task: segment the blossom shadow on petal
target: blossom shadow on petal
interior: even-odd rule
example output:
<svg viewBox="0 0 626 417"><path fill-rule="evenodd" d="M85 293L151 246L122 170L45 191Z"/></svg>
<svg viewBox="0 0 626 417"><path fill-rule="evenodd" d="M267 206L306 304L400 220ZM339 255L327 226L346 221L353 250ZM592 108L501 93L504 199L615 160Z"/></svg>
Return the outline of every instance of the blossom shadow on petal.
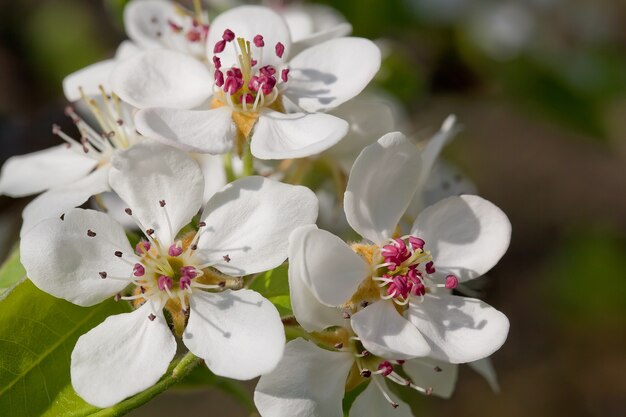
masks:
<svg viewBox="0 0 626 417"><path fill-rule="evenodd" d="M332 86L337 83L338 79L336 75L324 72L314 69L291 69L290 76L290 83L288 89L289 95L300 97L314 98L318 100L320 104L328 104L337 98L333 96L323 96L329 94L332 90ZM328 89L323 87L328 85Z"/></svg>

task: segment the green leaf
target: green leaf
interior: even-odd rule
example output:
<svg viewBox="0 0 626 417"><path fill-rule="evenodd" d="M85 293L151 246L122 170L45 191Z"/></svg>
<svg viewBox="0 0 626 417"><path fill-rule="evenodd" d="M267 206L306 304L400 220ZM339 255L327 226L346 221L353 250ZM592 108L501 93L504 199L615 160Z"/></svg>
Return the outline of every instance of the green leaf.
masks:
<svg viewBox="0 0 626 417"><path fill-rule="evenodd" d="M80 307L42 292L30 280L25 280L11 290L5 293L0 300L0 383L0 409L5 416L50 416L63 417L88 416L99 410L86 403L76 395L70 384L70 356L77 338L103 321L107 316L128 311L130 307L125 303L115 303L112 299L90 308Z"/></svg>
<svg viewBox="0 0 626 417"><path fill-rule="evenodd" d="M15 284L20 280L26 276L26 272L20 262L19 252L19 248L16 247L5 261L0 268L0 294Z"/></svg>
<svg viewBox="0 0 626 417"><path fill-rule="evenodd" d="M281 316L285 316L293 314L290 299L288 281L288 265L284 264L276 268L254 278L250 284L249 289L255 290L265 297L276 306Z"/></svg>

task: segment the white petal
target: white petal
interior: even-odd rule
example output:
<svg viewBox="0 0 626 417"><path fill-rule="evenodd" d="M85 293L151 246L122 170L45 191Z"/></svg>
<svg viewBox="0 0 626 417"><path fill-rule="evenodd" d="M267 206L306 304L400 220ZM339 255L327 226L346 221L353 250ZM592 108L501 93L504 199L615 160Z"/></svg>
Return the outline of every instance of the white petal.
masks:
<svg viewBox="0 0 626 417"><path fill-rule="evenodd" d="M78 180L86 176L96 166L98 162L67 148L63 144L51 148L28 154L11 157L4 163L0 176L0 194L7 195L11 197L21 197L39 193L53 187L61 186Z"/></svg>
<svg viewBox="0 0 626 417"><path fill-rule="evenodd" d="M509 245L511 233L511 225L506 215L497 207L481 197L469 195L465 195L458 197L449 197L425 209L418 217L412 228L412 234L421 238L426 241L426 249L430 251L433 257L438 276L444 277L448 274L454 274L462 281L466 281L482 275L489 271L500 259L506 251Z"/></svg>
<svg viewBox="0 0 626 417"><path fill-rule="evenodd" d="M122 280L102 279L99 273L106 272L109 276L122 277L130 277L133 267L114 255L115 251L121 251L125 254L132 254L132 250L121 226L105 214L91 210L73 209L66 213L63 220L57 218L44 220L23 236L20 243L21 259L30 279L43 291L81 306L90 306L100 302L125 288L130 283ZM97 234L93 238L87 235L88 229Z"/></svg>
<svg viewBox="0 0 626 417"><path fill-rule="evenodd" d="M477 194L477 189L474 183L451 165L441 160L439 160L432 168L423 185L418 190L406 213L406 219L411 218L408 226L409 228L419 214L424 208L450 196L458 196L464 194Z"/></svg>
<svg viewBox="0 0 626 417"><path fill-rule="evenodd" d="M332 114L347 121L350 126L348 133L343 139L326 152L341 163L345 172L349 172L355 160L363 148L373 143L387 133L397 130L397 123L392 104L388 99L378 96L367 95L363 93L358 97L345 103L333 110Z"/></svg>
<svg viewBox="0 0 626 417"><path fill-rule="evenodd" d="M192 353L204 359L210 370L217 375L240 380L247 380L272 371L279 362L283 354L285 341L284 331L278 311L270 302L255 291L242 289L235 291L229 290L219 293L195 292L189 297L191 312L187 326L183 335L183 341Z"/></svg>
<svg viewBox="0 0 626 417"><path fill-rule="evenodd" d="M343 417L342 406L346 380L354 360L348 352L333 352L322 349L310 342L299 338L288 343L286 347L284 357L273 372L262 376L255 390L254 402L263 417L293 417L297 416L316 417Z"/></svg>
<svg viewBox="0 0 626 417"><path fill-rule="evenodd" d="M155 107L166 107L183 109L192 108L201 104L211 95L213 80L207 68L199 61L183 53L161 49L149 50L119 62L111 74L110 80L113 91L123 100L138 108Z"/></svg>
<svg viewBox="0 0 626 417"><path fill-rule="evenodd" d="M297 228L291 234L289 238L289 283L291 304L295 316L299 324L308 332L319 331L334 325L343 326L346 322L341 313L337 308L324 305L318 300L304 281L304 277L308 276L306 259L308 255L305 248L304 240L309 231L316 230L316 225L310 225Z"/></svg>
<svg viewBox="0 0 626 417"><path fill-rule="evenodd" d="M469 362L468 364L471 368L485 379L494 393L500 393L500 387L498 381L497 376L491 360L488 356L487 358L481 359L477 361Z"/></svg>
<svg viewBox="0 0 626 417"><path fill-rule="evenodd" d="M111 406L154 385L165 373L176 352L176 342L160 309L155 311L153 304L147 303L133 312L111 316L101 324L79 338L71 355L71 378L73 387L82 398L91 404L102 408ZM151 314L157 316L152 320L148 319Z"/></svg>
<svg viewBox="0 0 626 417"><path fill-rule="evenodd" d="M94 199L90 201L88 207L97 210L102 210L103 205L106 209L106 213L121 225L128 231L133 230L138 231L138 226L133 218L126 213L125 210L128 206L116 193L111 191L112 192L105 192L98 195L98 202ZM108 175L106 179L108 181Z"/></svg>
<svg viewBox="0 0 626 417"><path fill-rule="evenodd" d="M444 398L450 398L455 389L458 373L458 365L432 359L428 358L420 358L407 361L402 367L414 384L425 389L432 388L432 393L437 396Z"/></svg>
<svg viewBox="0 0 626 417"><path fill-rule="evenodd" d="M368 84L380 68L381 58L380 50L373 42L362 38L341 38L330 40L306 49L289 62L290 72L285 95L304 110L310 112L317 112L331 109L336 107L359 94Z"/></svg>
<svg viewBox="0 0 626 417"><path fill-rule="evenodd" d="M421 170L421 159L420 154L415 145L401 133L396 132L385 135L375 143L365 148L358 157L351 171L344 199L344 208L348 221L356 232L375 243L381 244L387 239L391 237L395 228L411 201L420 181L419 177Z"/></svg>
<svg viewBox="0 0 626 417"><path fill-rule="evenodd" d="M198 242L198 256L205 256L207 261L217 261L215 268L230 275L246 275L271 269L281 264L287 258L288 238L291 231L300 226L314 223L318 213L318 204L314 194L306 187L289 185L258 176L253 176L235 181L213 196L207 204L202 218L206 225ZM223 258L226 254L230 259L228 263Z"/></svg>
<svg viewBox="0 0 626 417"><path fill-rule="evenodd" d="M352 27L338 11L328 6L316 4L309 4L305 5L293 5L285 8L282 14L290 30L292 41L298 43L299 51L309 46L331 39L349 35L352 31Z"/></svg>
<svg viewBox="0 0 626 417"><path fill-rule="evenodd" d="M128 40L123 40L120 44L117 49L115 55L115 59L118 60L126 59L136 55L142 52L139 46L133 42Z"/></svg>
<svg viewBox="0 0 626 417"><path fill-rule="evenodd" d="M368 264L358 255L341 239L326 231L312 228L292 236L290 244L290 252L297 254L296 265L298 274L319 301L328 306L340 306L350 299L360 285L371 273Z"/></svg>
<svg viewBox="0 0 626 417"><path fill-rule="evenodd" d="M150 108L139 111L135 116L135 124L138 131L145 136L169 144L176 146L191 152L218 154L226 153L231 150L236 133L236 129L232 119L232 111L229 107L225 106L216 109L208 110L190 110L167 108Z"/></svg>
<svg viewBox="0 0 626 417"><path fill-rule="evenodd" d="M389 402L385 398L376 383L372 381L362 393L356 399L351 408L349 415L351 417L380 417L384 416L403 417L414 417L408 405L397 397L391 390L386 387L386 383L382 380L381 382L386 391L393 401L399 405L397 408L393 408Z"/></svg>
<svg viewBox="0 0 626 417"><path fill-rule="evenodd" d="M259 60L258 67L269 65L279 66L289 54L291 43L289 30L283 18L271 9L261 6L240 6L229 10L219 15L211 23L208 36L207 47L207 55L211 58L216 42L220 41L225 30L229 29L235 33L236 38L243 38L251 42L253 58ZM234 66L240 67L233 45L227 45L224 51L216 55L221 59L223 67L228 68ZM263 35L265 45L262 49L262 58L259 50L252 42L255 35ZM275 53L275 46L280 41L285 47L283 58L279 58Z"/></svg>
<svg viewBox="0 0 626 417"><path fill-rule="evenodd" d="M487 304L477 299L441 294L427 294L422 303L410 303L409 312L409 320L419 329L429 342L432 348L431 357L453 363L464 363L478 360L490 355L500 348L506 339L509 328L509 321L505 315Z"/></svg>
<svg viewBox="0 0 626 417"><path fill-rule="evenodd" d="M223 160L222 156L206 154L193 154L192 156L198 163L202 171L204 178L204 185L203 202L207 202L212 196L224 187L227 183Z"/></svg>
<svg viewBox="0 0 626 417"><path fill-rule="evenodd" d="M70 209L80 206L87 201L90 197L110 190L108 179L109 167L105 166L96 170L82 179L64 186L52 189L42 194L29 203L25 208L22 214L23 222L20 233L22 236L44 219L57 219L64 213Z"/></svg>
<svg viewBox="0 0 626 417"><path fill-rule="evenodd" d="M198 163L181 150L150 141L144 141L134 146L114 155L111 162L112 166L109 178L111 186L132 210L134 217L139 220L145 229L152 228L161 242L168 245L172 242L181 228L190 222L193 216L201 209L204 186L204 180ZM161 200L165 201L165 206L161 207Z"/></svg>
<svg viewBox="0 0 626 417"><path fill-rule="evenodd" d="M366 307L352 316L351 321L352 328L359 337L364 347L376 356L397 359L409 359L428 355L430 351L429 345L414 325L398 313L392 301L380 300Z"/></svg>
<svg viewBox="0 0 626 417"><path fill-rule="evenodd" d="M261 159L284 159L305 157L315 155L338 143L348 132L349 126L347 122L329 114L313 114L299 113L285 114L277 112L265 112L260 117L255 127L251 143L251 151L254 156Z"/></svg>
<svg viewBox="0 0 626 417"><path fill-rule="evenodd" d="M176 10L173 2L159 0L155 1L138 0L140 1L130 1L124 9L124 26L127 36L143 48L157 48L162 46L161 40L163 33L159 37L159 33L166 29L168 20L175 19L176 15Z"/></svg>
<svg viewBox="0 0 626 417"><path fill-rule="evenodd" d="M429 139L425 147L422 152L422 158L423 162L422 169L423 169L422 178L428 178L431 170L443 149L461 129L456 122L456 116L450 115L445 120L439 132Z"/></svg>
<svg viewBox="0 0 626 417"><path fill-rule="evenodd" d="M80 89L82 89L85 95L90 96L101 96L100 86L108 92L112 91L109 82L109 77L115 66L117 60L109 59L89 65L65 77L63 81L63 89L65 97L69 101L76 101L81 99Z"/></svg>

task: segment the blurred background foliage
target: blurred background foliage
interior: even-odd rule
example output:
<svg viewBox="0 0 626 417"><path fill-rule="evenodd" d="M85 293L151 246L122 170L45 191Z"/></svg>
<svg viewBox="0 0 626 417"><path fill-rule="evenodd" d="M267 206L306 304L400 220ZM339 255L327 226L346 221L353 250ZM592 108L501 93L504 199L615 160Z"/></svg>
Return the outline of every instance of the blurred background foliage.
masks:
<svg viewBox="0 0 626 417"><path fill-rule="evenodd" d="M480 193L503 208L512 220L514 233L511 249L500 264L475 288L488 302L504 311L512 321L508 343L493 357L503 392L494 395L481 378L462 366L457 391L452 400L419 399L424 416L623 416L626 403L626 275L626 2L619 0L322 0L337 9L354 25L354 34L377 40L386 57L374 87L390 92L403 103L410 117L412 133L433 131L448 113L456 113L465 129L445 155L475 182ZM124 36L121 18L125 0L5 0L0 3L0 159L57 144L50 131L52 123L66 124L61 86L62 77L86 65L110 56ZM201 391L163 395L136 412L135 416L177 415L184 405L187 416L247 415L247 410L219 393ZM0 246L6 255L18 236L20 210L27 201L0 198Z"/></svg>

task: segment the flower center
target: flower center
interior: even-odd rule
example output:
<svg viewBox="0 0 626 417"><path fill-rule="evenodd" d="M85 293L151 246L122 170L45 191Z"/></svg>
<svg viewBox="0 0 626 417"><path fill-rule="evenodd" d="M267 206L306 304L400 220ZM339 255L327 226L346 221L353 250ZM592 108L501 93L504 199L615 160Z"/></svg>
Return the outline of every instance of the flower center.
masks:
<svg viewBox="0 0 626 417"><path fill-rule="evenodd" d="M212 59L215 80L214 89L214 95L223 105L227 105L237 112L256 113L262 108L272 106L276 101L284 84L288 83L289 69L285 68L281 70L272 65L261 66L266 45L262 35L256 35L252 41L236 36L230 29L226 29L222 35L222 39L215 43L213 51L214 55ZM219 56L229 44L234 48L238 63L229 68L224 68ZM286 47L279 41L274 47L273 53L281 59Z"/></svg>
<svg viewBox="0 0 626 417"><path fill-rule="evenodd" d="M426 242L417 236L408 235L393 239L390 239L388 243L382 246L357 244L352 245L352 249L368 262L372 269L372 276L366 278L349 301L344 306L353 312L366 306L371 302L379 299L392 300L399 306L403 306L409 303L411 297L422 297L428 292L438 288L454 289L458 284L458 278L451 274L446 276L444 283L439 283L433 275L436 271L432 256L425 248Z"/></svg>

